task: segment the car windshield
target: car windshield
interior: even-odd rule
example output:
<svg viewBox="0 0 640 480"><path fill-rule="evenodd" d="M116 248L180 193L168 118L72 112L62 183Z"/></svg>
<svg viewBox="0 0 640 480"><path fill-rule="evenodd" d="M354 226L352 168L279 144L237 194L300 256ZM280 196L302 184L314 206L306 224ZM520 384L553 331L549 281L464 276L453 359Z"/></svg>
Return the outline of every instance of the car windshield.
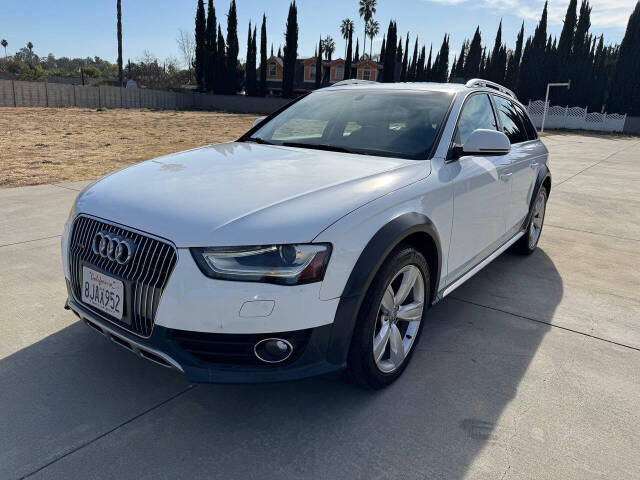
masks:
<svg viewBox="0 0 640 480"><path fill-rule="evenodd" d="M243 140L270 144L320 149L362 154L413 159L425 159L432 148L453 98L452 94L430 91L385 91L358 88L318 92L309 95L283 111Z"/></svg>

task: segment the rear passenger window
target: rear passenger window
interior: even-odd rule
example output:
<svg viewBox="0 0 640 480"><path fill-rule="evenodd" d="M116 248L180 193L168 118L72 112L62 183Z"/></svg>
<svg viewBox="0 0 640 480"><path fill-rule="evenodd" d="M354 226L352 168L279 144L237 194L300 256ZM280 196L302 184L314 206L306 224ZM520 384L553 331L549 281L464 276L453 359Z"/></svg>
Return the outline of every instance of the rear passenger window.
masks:
<svg viewBox="0 0 640 480"><path fill-rule="evenodd" d="M455 144L461 146L465 143L472 132L477 129L486 129L497 130L497 124L491 103L487 94L478 94L470 97L465 103L459 118L454 140Z"/></svg>
<svg viewBox="0 0 640 480"><path fill-rule="evenodd" d="M525 128L529 140L534 140L538 138L537 132L529 117L525 112L521 106L516 105L517 110L520 116Z"/></svg>
<svg viewBox="0 0 640 480"><path fill-rule="evenodd" d="M523 142L529 140L529 138L522 119L514 103L502 97L494 96L495 101L499 117L504 128L504 132L507 136L512 144Z"/></svg>

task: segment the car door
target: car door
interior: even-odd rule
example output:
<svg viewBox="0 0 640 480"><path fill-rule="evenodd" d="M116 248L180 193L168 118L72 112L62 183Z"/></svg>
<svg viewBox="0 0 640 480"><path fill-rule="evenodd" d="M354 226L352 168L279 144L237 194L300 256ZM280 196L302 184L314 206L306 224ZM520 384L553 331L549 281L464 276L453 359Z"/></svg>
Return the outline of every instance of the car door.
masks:
<svg viewBox="0 0 640 480"><path fill-rule="evenodd" d="M505 216L509 195L509 155L463 155L456 159L449 159L443 169L442 174L453 183L453 215L451 237L449 249L447 283L454 281L487 256L502 243L506 230ZM461 110L454 135L453 146L462 146L473 131L477 129L489 129L498 130L498 124L489 95L484 92L468 96Z"/></svg>
<svg viewBox="0 0 640 480"><path fill-rule="evenodd" d="M509 155L511 179L511 188L506 217L507 234L514 234L520 229L525 218L528 213L532 194L535 183L541 148L535 129L521 107L508 98L495 94L494 99L499 121L504 133L509 137L512 149Z"/></svg>

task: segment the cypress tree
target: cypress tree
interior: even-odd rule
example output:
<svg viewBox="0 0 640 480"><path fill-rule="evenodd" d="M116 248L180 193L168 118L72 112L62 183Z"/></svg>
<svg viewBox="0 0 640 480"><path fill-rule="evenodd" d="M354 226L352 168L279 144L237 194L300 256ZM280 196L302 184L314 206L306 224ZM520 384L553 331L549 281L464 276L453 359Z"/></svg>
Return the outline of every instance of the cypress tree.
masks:
<svg viewBox="0 0 640 480"><path fill-rule="evenodd" d="M257 92L256 62L256 34L255 27L252 36L251 22L249 22L248 38L247 45L246 74L246 85L245 90L247 95L252 96L256 96Z"/></svg>
<svg viewBox="0 0 640 480"><path fill-rule="evenodd" d="M406 41L404 50L404 54L402 64L401 74L400 81L402 82L406 82L407 80L408 71L409 65L408 66L409 48L409 33L407 33L406 37Z"/></svg>
<svg viewBox="0 0 640 480"><path fill-rule="evenodd" d="M525 45L523 49L522 58L518 75L516 86L516 92L519 98L524 100L525 91L529 86L530 82L526 76L530 67L528 66L531 62L532 37L528 37L526 41ZM527 96L526 98L527 100L531 97Z"/></svg>
<svg viewBox="0 0 640 480"><path fill-rule="evenodd" d="M386 35L383 35L383 40L380 53L379 62L382 64L384 64L384 60L386 47Z"/></svg>
<svg viewBox="0 0 640 480"><path fill-rule="evenodd" d="M356 42L356 48L354 56L354 63L360 62L358 61L360 60L359 53L359 40L357 37Z"/></svg>
<svg viewBox="0 0 640 480"><path fill-rule="evenodd" d="M226 70L228 82L227 83L227 94L235 94L239 89L238 66L238 62L239 46L237 32L237 13L235 0L232 0L229 8L229 12L227 16L227 50L226 61L227 63Z"/></svg>
<svg viewBox="0 0 640 480"><path fill-rule="evenodd" d="M218 24L217 52L216 57L216 63L214 85L214 89L216 93L226 93L225 83L227 76L226 49L225 43L220 24Z"/></svg>
<svg viewBox="0 0 640 480"><path fill-rule="evenodd" d="M591 39L589 35L591 8L587 0L583 0L581 4L579 16L575 31L570 65L572 70L571 74L576 77L572 81L571 88L568 93L569 101L572 105L588 105L591 95L591 80L590 76L592 63L590 57Z"/></svg>
<svg viewBox="0 0 640 480"><path fill-rule="evenodd" d="M259 95L263 97L266 96L266 88L267 66L267 44L266 21L266 14L263 14L263 18L261 30L260 62L260 76Z"/></svg>
<svg viewBox="0 0 640 480"><path fill-rule="evenodd" d="M546 82L547 78L541 66L545 65L545 56L547 40L547 2L545 2L542 15L533 37L528 39L523 56L519 77L518 90L518 94L524 102L530 99L536 100L544 96L546 88Z"/></svg>
<svg viewBox="0 0 640 480"><path fill-rule="evenodd" d="M206 47L205 42L206 22L204 4L203 0L198 0L195 21L195 72L197 85L199 90L204 91L206 87L205 81L206 59Z"/></svg>
<svg viewBox="0 0 640 480"><path fill-rule="evenodd" d="M603 40L603 34L599 38L596 49L594 53L594 58L591 79L592 77L592 91L589 104L589 110L594 111L601 111L604 101L605 93L607 82L605 63L606 57Z"/></svg>
<svg viewBox="0 0 640 480"><path fill-rule="evenodd" d="M479 67L478 76L482 78L486 78L487 70L487 65L488 59L486 53L486 47L482 49L482 54Z"/></svg>
<svg viewBox="0 0 640 480"><path fill-rule="evenodd" d="M316 89L320 88L322 81L322 50L323 52L322 38L320 38L318 48L316 52L316 63L315 67L316 71L315 86Z"/></svg>
<svg viewBox="0 0 640 480"><path fill-rule="evenodd" d="M640 2L637 2L634 10L629 19L624 37L620 45L617 62L613 78L611 92L607 104L607 111L619 113L625 113L635 116L640 115L640 82L638 82L638 65L640 65Z"/></svg>
<svg viewBox="0 0 640 480"><path fill-rule="evenodd" d="M401 81L403 58L404 53L403 50L402 42L402 38L400 36L396 50L396 67L395 69L398 73L397 79L394 74L394 81Z"/></svg>
<svg viewBox="0 0 640 480"><path fill-rule="evenodd" d="M543 84L546 88L546 84L555 81L557 78L558 63L557 60L557 43L556 39L552 39L552 35L549 35L547 43L545 50L545 54L543 66Z"/></svg>
<svg viewBox="0 0 640 480"><path fill-rule="evenodd" d="M452 65L452 66L448 80L449 83L453 83L456 77L456 70L455 68L457 64L457 57L458 56L454 55L454 59Z"/></svg>
<svg viewBox="0 0 640 480"><path fill-rule="evenodd" d="M293 94L298 42L297 6L295 0L290 5L286 28L283 67L283 95L290 98Z"/></svg>
<svg viewBox="0 0 640 480"><path fill-rule="evenodd" d="M452 81L456 81L456 79L461 77L464 78L464 64L466 56L467 49L469 48L469 43L466 39L463 43L460 54L458 58L457 63L454 63L452 70L455 74Z"/></svg>
<svg viewBox="0 0 640 480"><path fill-rule="evenodd" d="M384 54L383 71L383 82L387 83L391 83L395 81L395 77L397 38L396 25L394 21L390 21L386 38L386 46Z"/></svg>
<svg viewBox="0 0 640 480"><path fill-rule="evenodd" d="M508 88L513 90L516 88L518 75L520 68L520 64L522 53L524 34L524 23L523 21L521 29L517 37L515 51L509 57L507 69L505 77L505 84Z"/></svg>
<svg viewBox="0 0 640 480"><path fill-rule="evenodd" d="M217 34L216 29L217 21L213 0L209 0L208 5L207 20L205 34L206 62L205 82L206 90L210 92L214 90L214 82L216 77L215 73L217 49Z"/></svg>
<svg viewBox="0 0 640 480"><path fill-rule="evenodd" d="M425 64L426 48L427 47L423 46L417 63L416 70L416 81L421 82L426 81L425 68Z"/></svg>
<svg viewBox="0 0 640 480"><path fill-rule="evenodd" d="M437 55L436 60L433 66L433 70L432 75L434 83L435 82L443 83L447 81L448 77L449 47L449 39L447 34L445 34L440 50Z"/></svg>
<svg viewBox="0 0 640 480"><path fill-rule="evenodd" d="M423 73L424 81L428 81L429 82L433 81L432 62L432 45L431 43L427 64Z"/></svg>
<svg viewBox="0 0 640 480"><path fill-rule="evenodd" d="M577 0L570 0L565 16L563 27L559 39L557 47L557 81L564 82L569 81L571 74L571 55L577 19ZM565 89L553 89L550 96L556 104L567 105L569 101L568 96L569 92Z"/></svg>
<svg viewBox="0 0 640 480"><path fill-rule="evenodd" d="M414 45L414 49L412 61L409 70L408 77L408 81L415 82L417 77L417 73L418 51L418 38L417 36Z"/></svg>
<svg viewBox="0 0 640 480"><path fill-rule="evenodd" d="M502 19L499 24L499 25L490 59L486 67L486 73L487 79L495 82L500 83L504 80L504 69L500 69L504 67L501 63L500 52L502 45Z"/></svg>
<svg viewBox="0 0 640 480"><path fill-rule="evenodd" d="M349 26L347 49L345 63L344 75L344 79L346 80L351 78L352 62L352 42L353 26Z"/></svg>
<svg viewBox="0 0 640 480"><path fill-rule="evenodd" d="M481 34L478 26L475 32L472 40L469 46L469 50L466 56L464 67L464 77L468 80L479 76L480 64L482 57L482 45Z"/></svg>
<svg viewBox="0 0 640 480"><path fill-rule="evenodd" d="M501 84L504 84L505 77L507 64L507 50L506 45L502 45L499 50L497 58L491 62L495 62L495 65L496 79L495 81Z"/></svg>

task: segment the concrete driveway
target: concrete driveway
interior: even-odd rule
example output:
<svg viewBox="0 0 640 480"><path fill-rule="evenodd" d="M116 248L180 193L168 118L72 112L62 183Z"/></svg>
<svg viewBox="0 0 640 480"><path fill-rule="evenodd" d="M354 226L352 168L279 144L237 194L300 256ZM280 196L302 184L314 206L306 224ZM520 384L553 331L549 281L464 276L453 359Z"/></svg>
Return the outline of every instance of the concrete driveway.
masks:
<svg viewBox="0 0 640 480"><path fill-rule="evenodd" d="M0 478L232 478L329 479L532 478L541 479L640 478L640 142L635 140L557 134L543 139L551 151L554 183L540 249L527 259L508 252L433 309L412 362L400 381L382 392L362 391L338 376L267 385L190 385L179 375L138 358L97 335L62 308L66 295L60 263L59 235L71 203L83 183L0 190Z"/></svg>

